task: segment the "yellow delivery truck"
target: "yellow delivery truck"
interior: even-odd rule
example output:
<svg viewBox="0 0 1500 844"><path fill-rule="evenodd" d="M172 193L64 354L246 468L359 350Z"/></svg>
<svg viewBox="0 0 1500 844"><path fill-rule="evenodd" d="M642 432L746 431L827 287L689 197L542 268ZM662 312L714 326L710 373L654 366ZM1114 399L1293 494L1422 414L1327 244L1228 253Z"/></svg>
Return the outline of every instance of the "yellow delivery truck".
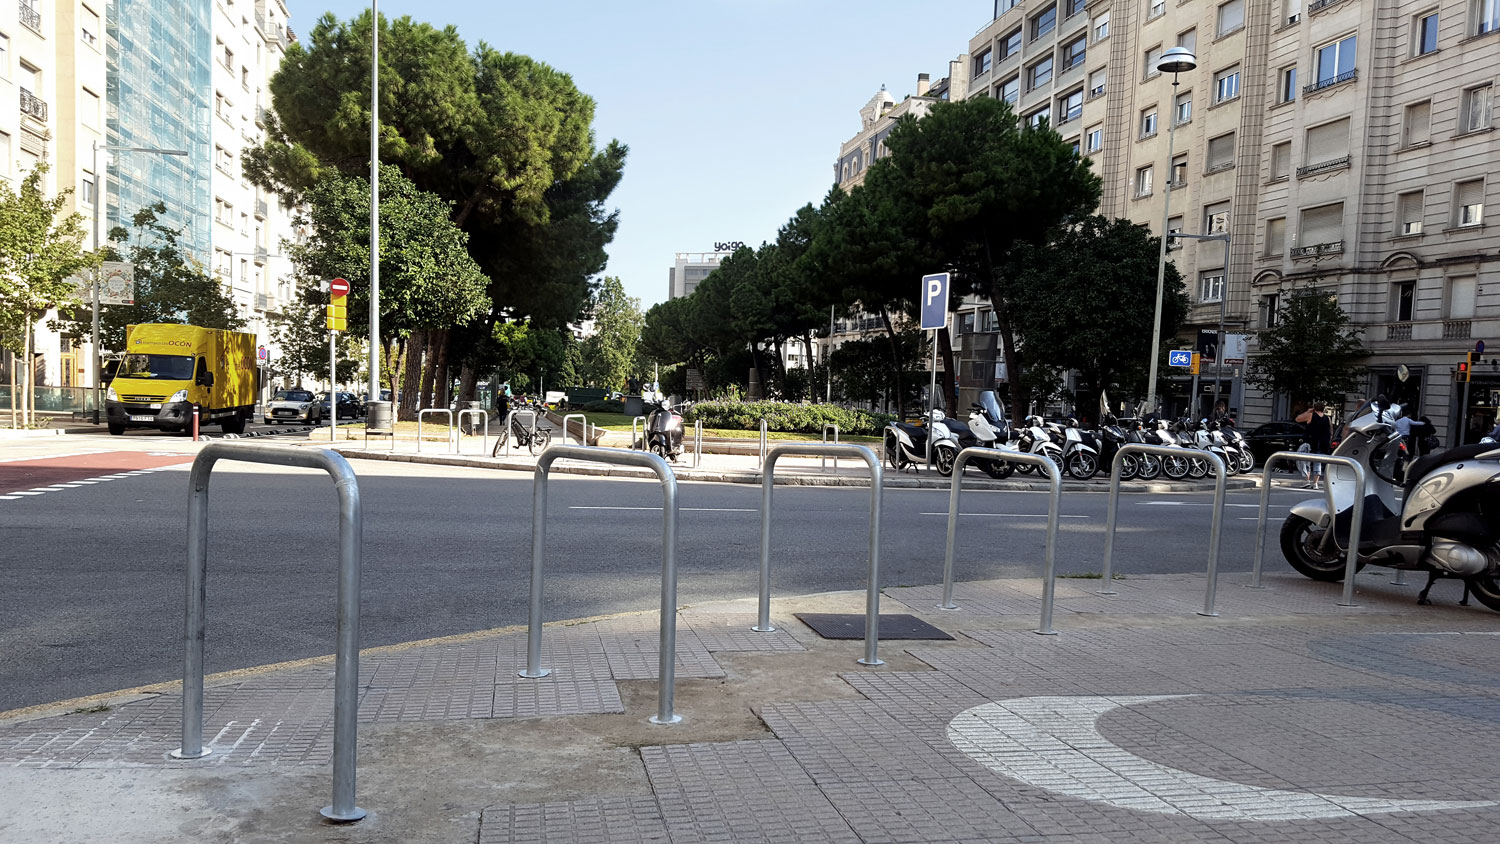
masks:
<svg viewBox="0 0 1500 844"><path fill-rule="evenodd" d="M225 433L241 433L254 410L257 377L255 335L244 333L177 324L144 324L127 326L126 346L105 399L110 434L120 435L129 427L149 427L167 431L191 430L193 409L198 407L200 425L218 424Z"/></svg>

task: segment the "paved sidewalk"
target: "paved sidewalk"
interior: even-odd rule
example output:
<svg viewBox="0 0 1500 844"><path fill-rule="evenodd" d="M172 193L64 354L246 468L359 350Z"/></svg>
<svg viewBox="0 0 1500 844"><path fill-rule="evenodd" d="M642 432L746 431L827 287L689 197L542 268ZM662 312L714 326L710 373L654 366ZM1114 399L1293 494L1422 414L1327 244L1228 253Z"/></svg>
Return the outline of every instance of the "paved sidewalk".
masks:
<svg viewBox="0 0 1500 844"><path fill-rule="evenodd" d="M1097 580L1059 580L1055 636L1036 636L1039 584L1035 579L958 584L958 611L937 611L938 586L887 589L881 611L914 613L955 636L953 641L882 641L882 668L856 666L862 643L823 641L790 615L794 611L862 612L862 592L775 599L776 633L752 633L753 601L690 607L679 612L677 710L685 722L666 728L645 723L656 706L656 615L634 614L548 625L542 647L547 679L523 680L526 634L516 628L369 651L361 659L359 803L371 816L354 826L328 826L317 818L330 789L332 665L325 659L210 679L205 709L208 758L186 763L165 757L175 746L181 699L170 686L0 721L0 842L672 842L1060 842L1489 842L1500 819L1500 673L1495 660L1500 614L1457 606L1458 584L1441 583L1429 608L1415 605L1416 585L1394 586L1384 572L1360 575L1357 608L1337 608L1338 587L1277 573L1260 592L1230 574L1219 586L1219 618L1201 618L1202 576L1133 576L1115 582L1119 595L1099 596Z"/></svg>

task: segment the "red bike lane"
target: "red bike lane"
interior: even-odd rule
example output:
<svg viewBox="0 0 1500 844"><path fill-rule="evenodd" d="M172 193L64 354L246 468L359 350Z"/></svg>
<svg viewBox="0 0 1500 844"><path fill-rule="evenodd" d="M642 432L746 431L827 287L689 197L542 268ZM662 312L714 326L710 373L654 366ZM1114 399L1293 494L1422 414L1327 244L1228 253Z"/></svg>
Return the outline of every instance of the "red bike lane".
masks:
<svg viewBox="0 0 1500 844"><path fill-rule="evenodd" d="M68 489L68 485L119 479L137 473L153 472L165 467L191 463L193 454L135 451L106 451L100 452L20 459L0 462L0 495L23 497L24 493L37 494Z"/></svg>

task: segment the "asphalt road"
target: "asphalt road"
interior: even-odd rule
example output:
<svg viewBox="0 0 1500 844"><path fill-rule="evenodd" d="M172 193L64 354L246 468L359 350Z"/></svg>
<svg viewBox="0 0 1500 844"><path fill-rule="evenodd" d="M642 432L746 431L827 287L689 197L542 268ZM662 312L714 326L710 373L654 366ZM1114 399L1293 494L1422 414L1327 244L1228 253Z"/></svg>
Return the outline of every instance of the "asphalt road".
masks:
<svg viewBox="0 0 1500 844"><path fill-rule="evenodd" d="M180 675L187 492L185 470L167 469L0 502L0 711L176 678ZM526 622L533 484L527 474L357 461L364 507L363 644L368 647ZM326 654L334 647L336 502L327 477L311 471L219 464L211 490L208 592L207 669L212 672ZM555 475L551 491L546 609L549 621L656 607L660 581L660 494L654 483ZM775 492L772 596L865 587L868 489L783 486ZM759 554L759 486L684 483L680 485L679 600L682 604L755 595ZM958 579L1040 574L1047 498L1040 492L966 492L956 565ZM1115 570L1124 573L1201 571L1205 566L1210 494L1123 496ZM880 579L883 587L940 582L948 498L945 490L891 490L885 492ZM1095 493L1065 493L1059 552L1060 574L1099 571L1106 496ZM1248 571L1252 557L1256 492L1230 493L1222 571ZM1272 498L1277 513L1306 494L1277 491ZM1284 566L1273 544L1267 565Z"/></svg>

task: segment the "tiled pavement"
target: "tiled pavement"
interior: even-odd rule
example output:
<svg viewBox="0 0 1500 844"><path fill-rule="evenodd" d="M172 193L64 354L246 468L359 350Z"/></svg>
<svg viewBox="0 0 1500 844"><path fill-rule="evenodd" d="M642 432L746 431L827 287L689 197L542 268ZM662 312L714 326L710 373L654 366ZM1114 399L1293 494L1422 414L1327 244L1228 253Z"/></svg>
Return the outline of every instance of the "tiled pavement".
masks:
<svg viewBox="0 0 1500 844"><path fill-rule="evenodd" d="M911 611L959 636L955 642L881 643L887 657L905 652L902 668L858 668L850 644L824 643L789 618L792 599L778 607L778 633L751 633L751 614L688 609L679 614L677 677L746 683L725 653L754 653L763 672L836 646L849 655L843 698L770 700L756 711L770 732L735 740L685 742L663 727L638 753L648 789L554 802L474 806L474 827L453 841L510 842L1007 842L1483 842L1500 835L1500 667L1500 614L1455 606L1456 590L1435 589L1436 607L1416 607L1413 586L1392 586L1384 575L1361 575L1358 609L1336 608L1337 587L1277 574L1263 591L1243 589L1241 574L1220 583L1220 618L1201 618L1202 577L1134 575L1116 583L1118 596L1098 596L1099 581L1060 581L1055 636L1036 636L1037 582L1012 580L958 585L958 612L936 611L937 586L887 589L884 612ZM361 722L374 725L623 713L621 682L656 678L656 618L646 614L546 627L542 663L555 671L540 681L515 676L526 660L524 632L368 653L361 663ZM326 769L331 755L332 666L314 664L212 685L205 696L205 730L213 755L189 764L163 758L174 747L181 702L163 694L102 711L0 725L0 766L14 768L223 770ZM862 595L820 597L847 605L857 613Z"/></svg>

